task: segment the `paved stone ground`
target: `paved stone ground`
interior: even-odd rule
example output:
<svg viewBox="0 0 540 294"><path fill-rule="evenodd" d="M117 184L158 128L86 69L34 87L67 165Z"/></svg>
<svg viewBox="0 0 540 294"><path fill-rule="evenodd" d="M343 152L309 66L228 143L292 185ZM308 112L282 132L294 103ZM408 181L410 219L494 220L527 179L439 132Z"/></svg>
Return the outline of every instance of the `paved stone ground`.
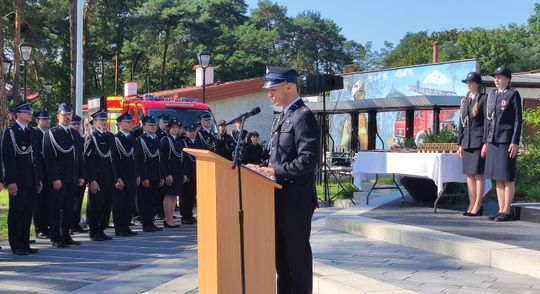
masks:
<svg viewBox="0 0 540 294"><path fill-rule="evenodd" d="M417 226L471 237L514 245L525 248L536 250L540 250L540 225L536 223L532 223L523 221L499 222L489 221L487 216L477 217L466 217L462 216L462 210L447 210L445 205L440 205L437 213L433 213L432 206L415 203L411 198L406 197L406 201L403 205L399 200L392 201L368 211L361 216L407 225ZM498 209L490 202L490 208L485 215L490 215Z"/></svg>
<svg viewBox="0 0 540 294"><path fill-rule="evenodd" d="M83 245L60 249L50 247L49 243L41 240L33 246L40 249L40 254L19 257L10 254L5 241L1 244L4 248L0 253L0 293L170 293L197 293L196 226L184 226L178 229L170 229L155 233L142 233L132 238L118 237L111 241L98 242L89 241L87 235L75 235L75 239L82 241ZM421 293L540 293L540 280L413 249L388 244L345 233L324 229L324 216L337 210L332 208L323 208L316 211L313 224L312 244L315 261L343 269L405 289ZM389 210L388 215L396 212Z"/></svg>
<svg viewBox="0 0 540 294"><path fill-rule="evenodd" d="M139 235L132 237L115 237L110 241L96 242L90 241L87 234L74 234L74 239L82 242L82 246L71 246L67 248L52 248L49 242L39 240L31 246L40 249L40 253L27 256L16 256L10 253L7 242L2 242L0 254L0 293L63 293L67 292L80 293L140 293L161 285L180 276L189 275L196 271L197 264L196 257L196 226L183 226L177 229L165 229L161 232L151 233L140 232L140 227L135 227L135 231L139 231ZM111 236L115 234L109 230L107 233Z"/></svg>

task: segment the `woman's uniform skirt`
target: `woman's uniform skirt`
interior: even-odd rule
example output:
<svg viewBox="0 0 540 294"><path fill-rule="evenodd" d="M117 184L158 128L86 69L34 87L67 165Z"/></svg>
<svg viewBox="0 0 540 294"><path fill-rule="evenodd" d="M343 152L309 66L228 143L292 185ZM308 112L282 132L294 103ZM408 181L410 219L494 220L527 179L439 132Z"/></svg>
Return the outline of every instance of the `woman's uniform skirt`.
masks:
<svg viewBox="0 0 540 294"><path fill-rule="evenodd" d="M463 149L463 173L469 175L480 175L484 174L485 164L485 158L481 158L481 148L475 148L471 149Z"/></svg>
<svg viewBox="0 0 540 294"><path fill-rule="evenodd" d="M510 159L508 150L510 143L487 143L487 150L485 170L485 178L494 180L499 181L514 181L516 172L516 157Z"/></svg>
<svg viewBox="0 0 540 294"><path fill-rule="evenodd" d="M173 177L173 181L172 185L168 186L170 185L164 184L163 187L164 195L166 195L181 196L183 192L183 175L177 174L173 174L172 177Z"/></svg>

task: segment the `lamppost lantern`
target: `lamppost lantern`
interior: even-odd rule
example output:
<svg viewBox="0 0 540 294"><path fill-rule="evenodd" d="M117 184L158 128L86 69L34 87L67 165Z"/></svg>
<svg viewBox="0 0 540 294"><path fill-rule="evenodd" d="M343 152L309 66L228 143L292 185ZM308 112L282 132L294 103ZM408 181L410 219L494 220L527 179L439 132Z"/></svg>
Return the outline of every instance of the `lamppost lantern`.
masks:
<svg viewBox="0 0 540 294"><path fill-rule="evenodd" d="M19 48L21 55L22 58L25 62L29 60L33 49L33 47L30 43L24 42L19 45Z"/></svg>
<svg viewBox="0 0 540 294"><path fill-rule="evenodd" d="M43 86L43 91L47 93L48 94L50 94L53 86L51 84L47 84Z"/></svg>
<svg viewBox="0 0 540 294"><path fill-rule="evenodd" d="M24 67L24 95L24 101L28 100L27 99L27 68L26 63L30 58L30 57L33 47L30 43L24 42L19 45L19 48L23 61Z"/></svg>
<svg viewBox="0 0 540 294"><path fill-rule="evenodd" d="M10 60L4 59L3 58L2 71L3 75L7 75L10 71L11 70L12 62Z"/></svg>
<svg viewBox="0 0 540 294"><path fill-rule="evenodd" d="M203 51L199 53L198 56L199 65L204 69L208 68L208 67L210 63L211 56L210 53L206 52L207 51Z"/></svg>
<svg viewBox="0 0 540 294"><path fill-rule="evenodd" d="M211 56L210 53L206 52L207 51L203 51L198 54L198 58L199 64L203 70L203 103L206 103L205 98L206 78L206 70L208 67L210 63Z"/></svg>

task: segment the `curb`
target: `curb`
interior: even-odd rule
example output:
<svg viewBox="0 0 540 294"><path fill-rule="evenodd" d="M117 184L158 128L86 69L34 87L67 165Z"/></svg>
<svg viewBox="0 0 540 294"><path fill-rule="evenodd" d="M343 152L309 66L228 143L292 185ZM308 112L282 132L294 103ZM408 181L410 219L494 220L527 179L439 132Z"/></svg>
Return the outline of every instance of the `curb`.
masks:
<svg viewBox="0 0 540 294"><path fill-rule="evenodd" d="M387 222L355 215L339 215L333 214L326 217L326 228L345 232L393 244L417 249L451 257L499 269L526 275L540 279L540 251L533 250L511 245L490 241L418 227Z"/></svg>

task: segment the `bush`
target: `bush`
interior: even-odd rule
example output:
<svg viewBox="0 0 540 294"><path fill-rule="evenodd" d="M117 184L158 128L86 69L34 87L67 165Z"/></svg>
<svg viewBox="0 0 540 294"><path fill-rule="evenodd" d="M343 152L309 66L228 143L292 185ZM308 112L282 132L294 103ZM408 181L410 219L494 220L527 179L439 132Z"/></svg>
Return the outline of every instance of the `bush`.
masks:
<svg viewBox="0 0 540 294"><path fill-rule="evenodd" d="M428 136L424 142L427 143L456 143L457 141L457 135L454 131L450 130L441 130L440 132L432 135Z"/></svg>
<svg viewBox="0 0 540 294"><path fill-rule="evenodd" d="M523 132L523 137L521 150L517 159L516 174L516 196L518 200L533 201L540 201L540 135L537 127L540 123L540 108L536 108L536 109L524 111L523 115L524 125L524 130L528 125L532 130L532 134L529 136Z"/></svg>

